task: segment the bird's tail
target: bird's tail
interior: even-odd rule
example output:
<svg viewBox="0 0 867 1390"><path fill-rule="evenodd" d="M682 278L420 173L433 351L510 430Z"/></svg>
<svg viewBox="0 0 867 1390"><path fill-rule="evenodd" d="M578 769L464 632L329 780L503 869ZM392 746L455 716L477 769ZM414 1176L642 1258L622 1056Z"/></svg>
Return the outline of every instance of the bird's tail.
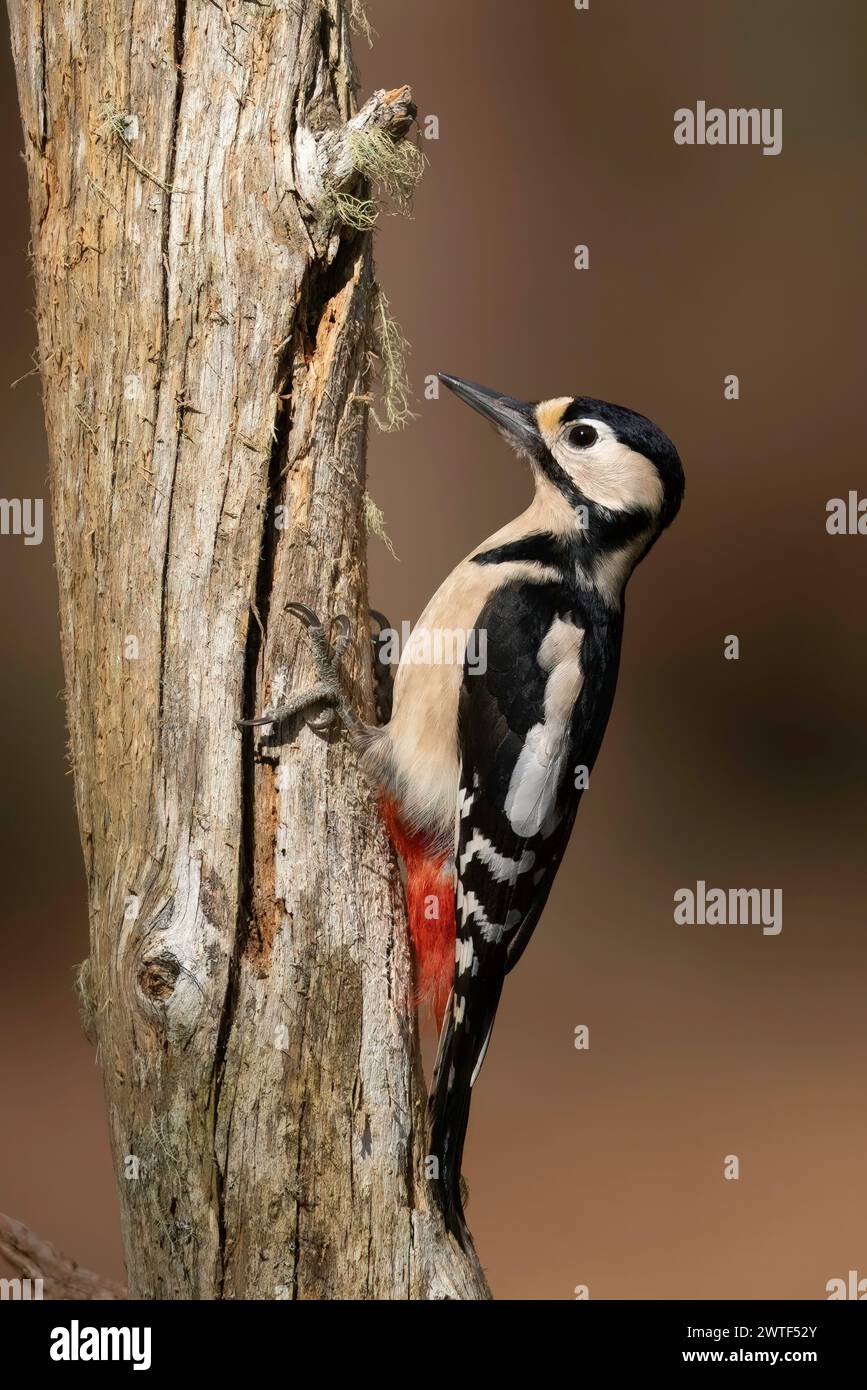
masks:
<svg viewBox="0 0 867 1390"><path fill-rule="evenodd" d="M431 1188L447 1227L465 1249L470 1238L465 1224L463 1210L461 1168L468 1123L473 1084L487 1047L500 993L498 988L477 1028L467 1028L465 1019L456 1025L453 999L449 1000L441 1032L428 1105L428 1137L429 1158L435 1161L431 1181Z"/></svg>
<svg viewBox="0 0 867 1390"><path fill-rule="evenodd" d="M429 1157L435 1163L431 1174L431 1189L447 1227L465 1249L467 1234L464 1220L461 1188L461 1164L469 1116L471 1089L467 1084L458 1086L455 1067L456 1041L453 1009L449 1000L441 1033L428 1104L428 1138Z"/></svg>

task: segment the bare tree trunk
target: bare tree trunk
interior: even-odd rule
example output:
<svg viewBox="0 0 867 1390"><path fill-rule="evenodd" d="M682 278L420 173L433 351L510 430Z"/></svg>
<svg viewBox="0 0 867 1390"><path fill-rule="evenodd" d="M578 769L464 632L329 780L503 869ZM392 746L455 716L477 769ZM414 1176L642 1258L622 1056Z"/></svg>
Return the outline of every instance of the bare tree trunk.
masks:
<svg viewBox="0 0 867 1390"><path fill-rule="evenodd" d="M353 619L355 639L346 660L369 717L372 705L363 511L367 357L373 286L370 235L340 224L334 196L358 188L351 131L374 128L399 141L414 115L408 88L377 94L355 117L348 17L344 0L39 0L9 0L28 174L71 750L90 901L92 954L81 984L99 1043L132 1298L474 1298L488 1295L479 1265L449 1241L424 1186L423 1096L399 881L368 789L346 744L297 725L263 746L234 723L312 681L305 635L284 608L291 599Z"/></svg>

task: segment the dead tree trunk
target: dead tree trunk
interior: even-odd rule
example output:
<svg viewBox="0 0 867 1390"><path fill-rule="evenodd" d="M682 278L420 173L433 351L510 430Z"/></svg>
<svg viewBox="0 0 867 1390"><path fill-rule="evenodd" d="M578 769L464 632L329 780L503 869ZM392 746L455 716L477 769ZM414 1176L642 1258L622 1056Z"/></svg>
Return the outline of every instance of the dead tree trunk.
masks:
<svg viewBox="0 0 867 1390"><path fill-rule="evenodd" d="M425 1193L423 1100L400 888L370 792L345 744L298 725L264 746L234 724L312 680L304 630L284 611L291 599L353 619L355 639L346 663L371 715L363 498L373 261L355 137L360 129L402 140L414 115L408 88L375 95L356 116L345 0L138 0L9 0L27 163L71 751L90 902L91 956L82 980L104 1077L131 1295L146 1298L484 1298L482 1271L449 1240Z"/></svg>

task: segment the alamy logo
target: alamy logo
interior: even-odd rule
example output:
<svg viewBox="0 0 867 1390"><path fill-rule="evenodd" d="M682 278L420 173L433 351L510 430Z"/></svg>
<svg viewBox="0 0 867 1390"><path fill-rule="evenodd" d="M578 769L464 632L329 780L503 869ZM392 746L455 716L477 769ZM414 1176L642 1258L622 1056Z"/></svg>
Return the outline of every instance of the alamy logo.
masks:
<svg viewBox="0 0 867 1390"><path fill-rule="evenodd" d="M702 925L762 925L764 935L778 935L782 928L782 890L778 889L707 888L704 880L698 880L695 890L683 887L674 892L674 920L677 924Z"/></svg>
<svg viewBox="0 0 867 1390"><path fill-rule="evenodd" d="M399 633L396 629L382 629L377 638L378 660L385 665L393 665L401 660L410 665L431 666L466 666L469 674L485 674L487 667L487 631L481 628L461 629L429 628L419 625L413 630L410 623L405 620Z"/></svg>
<svg viewBox="0 0 867 1390"><path fill-rule="evenodd" d="M43 538L43 499L0 499L0 535L5 536L9 535L24 536L24 545L41 545Z"/></svg>
<svg viewBox="0 0 867 1390"><path fill-rule="evenodd" d="M28 1301L43 1300L43 1278L26 1279L14 1278L10 1279L0 1278L0 1301Z"/></svg>
<svg viewBox="0 0 867 1390"><path fill-rule="evenodd" d="M674 112L674 142L679 145L761 145L763 155L777 156L782 150L782 108L727 108L708 107L705 101L699 100L695 109L681 108Z"/></svg>
<svg viewBox="0 0 867 1390"><path fill-rule="evenodd" d="M50 1358L55 1361L92 1361L131 1362L134 1370L148 1370L151 1365L151 1327L101 1327L87 1326L81 1327L77 1319L73 1319L69 1327L57 1326L51 1330Z"/></svg>
<svg viewBox="0 0 867 1390"><path fill-rule="evenodd" d="M848 1270L848 1280L840 1277L829 1279L825 1286L829 1301L838 1300L853 1300L862 1301L867 1300L867 1278L860 1278L858 1270Z"/></svg>
<svg viewBox="0 0 867 1390"><path fill-rule="evenodd" d="M849 490L848 499L832 498L826 503L826 531L832 535L867 535L867 498L860 498L857 491Z"/></svg>

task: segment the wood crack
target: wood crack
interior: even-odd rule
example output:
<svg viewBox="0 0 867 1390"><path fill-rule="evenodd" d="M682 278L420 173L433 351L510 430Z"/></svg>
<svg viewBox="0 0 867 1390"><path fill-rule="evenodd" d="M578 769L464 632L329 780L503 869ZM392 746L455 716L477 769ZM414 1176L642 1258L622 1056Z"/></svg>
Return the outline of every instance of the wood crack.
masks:
<svg viewBox="0 0 867 1390"><path fill-rule="evenodd" d="M187 0L176 0L174 34L174 57L176 72L173 113L166 169L161 243L162 283L162 336L158 374L158 400L155 415L155 433L160 415L160 399L164 385L170 338L170 284L171 278L170 245L173 187L177 153L177 143L184 87L183 63L185 48L185 29ZM160 614L160 652L158 709L159 729L163 727L165 707L165 685L168 630L169 579L175 488L183 424L183 412L178 412L174 419L175 443L171 483L169 487L164 558L162 572Z"/></svg>
<svg viewBox="0 0 867 1390"><path fill-rule="evenodd" d="M44 156L48 142L48 80L47 76L48 64L45 25L44 4L40 4L39 17L40 37L40 110L39 149L40 155Z"/></svg>

